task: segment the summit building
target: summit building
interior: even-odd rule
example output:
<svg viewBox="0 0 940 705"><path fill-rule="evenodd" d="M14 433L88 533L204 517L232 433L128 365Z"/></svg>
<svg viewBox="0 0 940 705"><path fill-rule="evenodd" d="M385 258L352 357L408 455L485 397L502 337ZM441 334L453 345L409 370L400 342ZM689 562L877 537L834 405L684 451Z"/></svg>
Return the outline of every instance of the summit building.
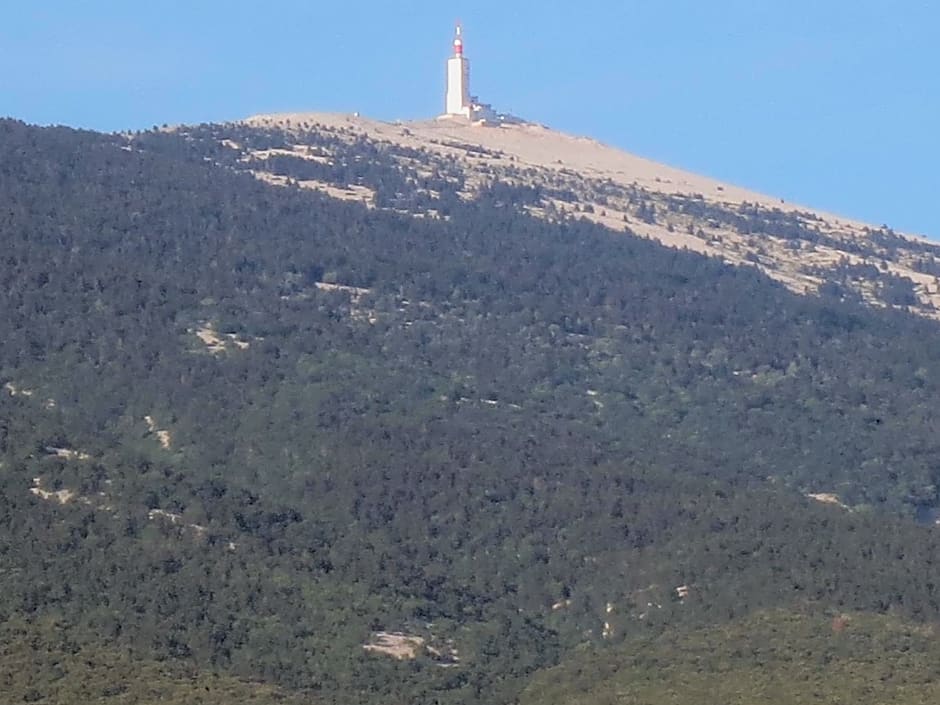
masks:
<svg viewBox="0 0 940 705"><path fill-rule="evenodd" d="M470 94L470 64L464 53L463 33L461 25L457 23L453 44L453 54L447 61L445 103L445 109L440 119L462 118L477 124L486 124L494 122L503 122L511 117L498 115L491 106L480 102L478 98Z"/></svg>

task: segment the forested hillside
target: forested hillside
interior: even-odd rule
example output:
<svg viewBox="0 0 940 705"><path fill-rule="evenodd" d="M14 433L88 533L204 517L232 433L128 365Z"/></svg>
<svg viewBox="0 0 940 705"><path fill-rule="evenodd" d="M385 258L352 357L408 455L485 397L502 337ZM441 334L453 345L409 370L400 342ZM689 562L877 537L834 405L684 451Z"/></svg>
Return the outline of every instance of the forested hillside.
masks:
<svg viewBox="0 0 940 705"><path fill-rule="evenodd" d="M637 636L614 648L601 649L587 648L571 655L565 664L537 676L519 699L522 705L549 703L572 705L698 705L702 703L721 703L725 705L799 705L803 703L852 703L858 705L926 705L936 702L939 690L938 641L935 629L880 616L839 614L830 618L774 611L756 613L745 620L720 627Z"/></svg>
<svg viewBox="0 0 940 705"><path fill-rule="evenodd" d="M589 648L617 658L636 643L666 644L678 634L726 634L767 614L797 613L825 621L843 612L885 614L918 626L940 618L938 533L913 521L938 507L940 348L937 323L898 311L874 310L840 295L797 296L756 271L658 245L572 216L547 222L524 212L525 193L496 181L469 200L445 177L428 191L368 143L343 144L361 179L387 186L388 209L341 201L293 185L270 185L249 174L218 128L111 136L0 121L0 616L10 637L0 679L19 701L66 703L71 691L93 702L199 702L183 687L145 693L128 681L188 681L207 702L365 702L508 703ZM241 127L238 139L277 142L278 133ZM421 218L405 203L424 197L437 201ZM934 674L916 661L907 664L932 689ZM800 630L780 629L780 644L799 642ZM45 678L23 678L31 659ZM397 659L381 646L397 639Z"/></svg>

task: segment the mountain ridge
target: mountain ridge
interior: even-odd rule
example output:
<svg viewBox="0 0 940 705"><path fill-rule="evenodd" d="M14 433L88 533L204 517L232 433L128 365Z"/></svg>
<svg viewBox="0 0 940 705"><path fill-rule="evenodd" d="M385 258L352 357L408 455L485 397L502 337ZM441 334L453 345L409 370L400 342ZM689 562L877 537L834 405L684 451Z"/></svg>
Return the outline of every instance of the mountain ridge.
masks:
<svg viewBox="0 0 940 705"><path fill-rule="evenodd" d="M586 137L573 136L531 123L486 126L455 119L445 119L389 123L354 115L313 112L255 115L236 124L266 129L284 129L295 136L318 130L397 148L425 151L445 160L455 160L471 185L460 195L473 199L473 189L490 179L507 180L537 188L554 187L555 195L547 194L525 205L528 212L550 218L572 213L615 230L625 230L675 248L685 248L735 264L754 266L798 293L815 293L828 284L877 306L897 306L899 301L919 315L940 319L940 246L922 236L898 233L883 225L878 226L793 203L637 156ZM370 193L357 184L344 191L324 182L300 180L301 185L320 189L334 197L370 202ZM277 183L283 183L260 168L253 173ZM303 159L303 149L294 149L293 154Z"/></svg>
<svg viewBox="0 0 940 705"><path fill-rule="evenodd" d="M433 144L434 137L459 138L478 143L484 149L501 151L520 160L527 165L558 170L573 168L594 172L594 176L614 179L625 185L655 186L664 193L685 194L701 192L718 193L723 201L737 205L749 202L771 207L785 206L784 210L812 213L828 220L856 227L875 227L858 219L795 203L738 185L634 154L586 135L580 135L559 131L537 122L486 125L453 118L385 121L354 114L314 112L260 113L236 122L259 127L296 127L305 123L334 128L348 127L379 139L397 141L406 146ZM912 234L904 236L926 239Z"/></svg>

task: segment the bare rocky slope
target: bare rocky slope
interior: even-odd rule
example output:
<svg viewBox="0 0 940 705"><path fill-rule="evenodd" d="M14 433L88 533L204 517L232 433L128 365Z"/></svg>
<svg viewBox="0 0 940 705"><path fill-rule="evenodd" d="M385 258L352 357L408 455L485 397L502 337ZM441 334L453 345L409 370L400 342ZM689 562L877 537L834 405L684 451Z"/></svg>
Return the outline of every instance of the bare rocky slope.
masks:
<svg viewBox="0 0 940 705"><path fill-rule="evenodd" d="M290 178L264 167L274 156L308 160L326 167L337 165L335 152L310 138L324 135L350 143L369 142L403 167L429 179L444 173L466 199L495 183L523 188L528 197L517 203L533 213L551 219L581 217L666 244L718 257L730 263L755 266L799 294L821 292L841 298L859 298L875 306L901 307L931 318L940 318L940 246L924 239L801 206L637 157L587 138L566 135L536 124L481 126L454 119L388 123L357 116L319 113L255 115L239 125L281 131L290 138L276 148L259 150L226 139L224 146L241 151L241 159L258 177L276 183L293 183L341 198L376 204L374 191L360 179L342 183L334 179ZM426 204L419 208L394 206L424 216L442 216ZM438 195L432 187L426 190L431 198Z"/></svg>

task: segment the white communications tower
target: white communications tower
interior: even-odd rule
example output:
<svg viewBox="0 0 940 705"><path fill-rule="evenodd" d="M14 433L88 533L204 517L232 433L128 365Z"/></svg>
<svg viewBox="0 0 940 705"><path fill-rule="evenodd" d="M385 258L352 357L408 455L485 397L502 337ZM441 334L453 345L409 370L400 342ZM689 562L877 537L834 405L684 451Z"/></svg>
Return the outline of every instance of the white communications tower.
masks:
<svg viewBox="0 0 940 705"><path fill-rule="evenodd" d="M460 116L470 119L472 115L472 99L470 94L469 83L470 73L469 62L463 54L462 26L457 23L453 45L455 54L447 61L447 85L445 105L445 116Z"/></svg>

